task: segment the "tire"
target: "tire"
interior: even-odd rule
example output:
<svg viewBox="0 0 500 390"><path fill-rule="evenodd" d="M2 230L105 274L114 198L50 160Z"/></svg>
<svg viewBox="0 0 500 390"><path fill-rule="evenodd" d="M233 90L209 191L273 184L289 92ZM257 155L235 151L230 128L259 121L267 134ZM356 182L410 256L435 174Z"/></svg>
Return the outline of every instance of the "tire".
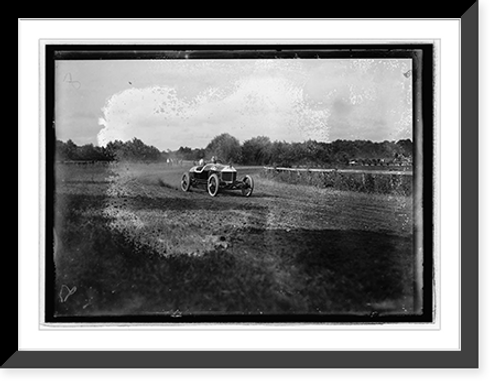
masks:
<svg viewBox="0 0 500 390"><path fill-rule="evenodd" d="M219 179L217 175L218 174L213 173L209 178L207 182L207 190L209 194L211 197L215 197L217 194L219 190Z"/></svg>
<svg viewBox="0 0 500 390"><path fill-rule="evenodd" d="M242 189L242 192L243 196L248 197L249 197L252 195L254 188L254 182L251 176L247 175L246 175L243 180L243 182L246 186Z"/></svg>
<svg viewBox="0 0 500 390"><path fill-rule="evenodd" d="M181 182L181 190L184 192L186 192L190 190L191 184L191 180L189 174L190 173L185 173L182 175Z"/></svg>

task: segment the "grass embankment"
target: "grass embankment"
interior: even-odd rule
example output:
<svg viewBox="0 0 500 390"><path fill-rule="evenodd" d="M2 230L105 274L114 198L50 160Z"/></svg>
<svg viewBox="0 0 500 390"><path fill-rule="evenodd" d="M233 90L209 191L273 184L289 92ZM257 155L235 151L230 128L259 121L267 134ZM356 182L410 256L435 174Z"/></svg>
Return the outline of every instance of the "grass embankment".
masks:
<svg viewBox="0 0 500 390"><path fill-rule="evenodd" d="M363 166L363 170L359 170L349 169L329 172L307 171L300 171L286 170L282 171L269 169L265 171L264 177L279 182L294 184L313 186L320 188L328 188L340 191L349 191L358 193L379 194L388 194L406 196L411 196L413 192L413 176L406 171L397 171L385 170L380 173L376 171L365 170Z"/></svg>

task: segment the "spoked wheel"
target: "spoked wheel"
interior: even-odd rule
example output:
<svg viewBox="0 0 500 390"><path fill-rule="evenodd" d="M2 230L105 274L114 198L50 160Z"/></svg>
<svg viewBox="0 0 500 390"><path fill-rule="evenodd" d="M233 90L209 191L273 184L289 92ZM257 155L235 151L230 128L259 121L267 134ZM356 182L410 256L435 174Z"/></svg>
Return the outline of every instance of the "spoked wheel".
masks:
<svg viewBox="0 0 500 390"><path fill-rule="evenodd" d="M188 173L184 173L182 176L181 181L181 187L182 191L186 192L189 191L189 190L191 186L191 182L190 177Z"/></svg>
<svg viewBox="0 0 500 390"><path fill-rule="evenodd" d="M219 179L217 175L216 174L212 174L209 178L207 184L207 190L210 195L210 196L214 197L217 195L219 188Z"/></svg>
<svg viewBox="0 0 500 390"><path fill-rule="evenodd" d="M243 180L244 186L242 189L242 193L245 197L249 197L252 195L254 187L254 182L251 176L247 175L246 175Z"/></svg>

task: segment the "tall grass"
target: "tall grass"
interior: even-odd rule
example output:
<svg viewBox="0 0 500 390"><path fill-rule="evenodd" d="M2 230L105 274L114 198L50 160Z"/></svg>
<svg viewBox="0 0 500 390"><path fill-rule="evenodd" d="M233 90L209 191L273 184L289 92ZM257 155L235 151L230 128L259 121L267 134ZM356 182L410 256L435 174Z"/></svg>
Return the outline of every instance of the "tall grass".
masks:
<svg viewBox="0 0 500 390"><path fill-rule="evenodd" d="M333 171L329 172L313 171L278 170L266 169L263 175L265 178L285 183L315 186L321 188L331 188L335 190L368 193L388 194L410 196L413 192L413 176L395 173L380 174L372 172L342 171L344 172Z"/></svg>
<svg viewBox="0 0 500 390"><path fill-rule="evenodd" d="M104 203L104 196L67 194L58 196L55 226L61 244L54 260L55 266L54 307L56 317L74 316L164 314L179 312L186 314L252 314L260 312L280 312L294 304L280 298L273 272L264 263L257 261L243 261L230 251L214 249L196 256L183 253L165 256L153 247L129 237L119 230L110 228L110 219L101 213L88 210L98 211ZM67 300L61 301L59 294L65 287L76 290Z"/></svg>

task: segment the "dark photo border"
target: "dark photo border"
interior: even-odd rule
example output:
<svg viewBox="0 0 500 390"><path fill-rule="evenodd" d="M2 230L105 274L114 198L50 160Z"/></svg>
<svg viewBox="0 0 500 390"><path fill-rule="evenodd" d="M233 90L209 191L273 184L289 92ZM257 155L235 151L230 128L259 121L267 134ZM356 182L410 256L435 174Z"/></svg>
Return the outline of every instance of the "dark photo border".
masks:
<svg viewBox="0 0 500 390"><path fill-rule="evenodd" d="M251 324L274 323L395 323L429 323L434 320L435 312L433 303L433 239L434 235L433 224L433 189L434 93L434 62L435 48L432 43L410 43L406 44L332 44L314 45L310 44L218 45L92 45L45 45L46 111L46 168L45 287L45 323L98 323L102 324L125 323L131 324L160 323L241 323ZM407 59L412 61L414 143L414 213L415 225L414 229L415 253L419 252L417 246L423 246L423 259L414 259L415 264L415 306L412 314L368 313L363 315L349 314L202 314L187 314L177 317L166 314L157 315L55 316L54 303L55 295L53 239L55 190L54 175L55 116L54 75L55 61L60 60L113 60L160 59L166 61L179 58L188 61L195 61L199 59L285 59L290 58L335 59L361 59L366 58ZM423 131L422 122L426 124Z"/></svg>

